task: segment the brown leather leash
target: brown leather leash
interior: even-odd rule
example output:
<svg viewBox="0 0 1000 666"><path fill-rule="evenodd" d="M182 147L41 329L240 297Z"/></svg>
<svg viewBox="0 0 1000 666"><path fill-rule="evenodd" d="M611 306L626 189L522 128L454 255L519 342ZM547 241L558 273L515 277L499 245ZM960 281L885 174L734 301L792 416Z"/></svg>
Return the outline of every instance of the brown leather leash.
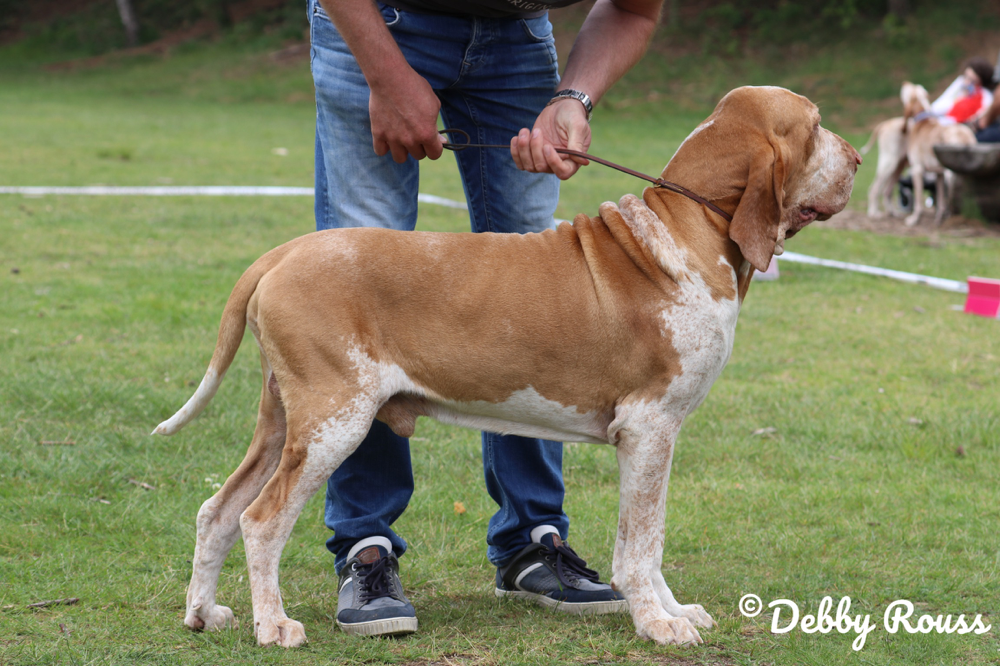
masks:
<svg viewBox="0 0 1000 666"><path fill-rule="evenodd" d="M583 152L567 149L555 148L557 153L574 156L589 160L652 183L656 187L663 188L682 195L708 208L731 223L733 217L714 204L684 187L661 178L655 178L646 174L594 156ZM502 148L509 149L510 145L496 144L472 144L470 135L463 130L455 128L447 128L439 131L439 134L446 135L452 133L464 135L465 143L443 142L443 148L456 152L469 148Z"/></svg>

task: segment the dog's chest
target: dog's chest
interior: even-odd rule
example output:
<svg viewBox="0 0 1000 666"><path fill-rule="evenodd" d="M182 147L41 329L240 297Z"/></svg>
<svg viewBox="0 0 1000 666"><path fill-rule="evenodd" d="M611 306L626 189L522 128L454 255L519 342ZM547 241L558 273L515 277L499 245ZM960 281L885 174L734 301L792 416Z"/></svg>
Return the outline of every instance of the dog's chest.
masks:
<svg viewBox="0 0 1000 666"><path fill-rule="evenodd" d="M740 306L739 299L715 299L695 273L692 280L681 285L679 299L662 310L663 327L679 357L681 372L667 387L666 401L686 414L701 404L714 382L722 372L732 353Z"/></svg>

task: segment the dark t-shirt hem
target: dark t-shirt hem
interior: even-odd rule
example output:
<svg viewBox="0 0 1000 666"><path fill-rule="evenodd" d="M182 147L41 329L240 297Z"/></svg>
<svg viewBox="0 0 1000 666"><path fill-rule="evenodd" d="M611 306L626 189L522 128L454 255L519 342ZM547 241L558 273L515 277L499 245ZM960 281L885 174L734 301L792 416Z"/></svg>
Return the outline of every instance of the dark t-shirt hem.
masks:
<svg viewBox="0 0 1000 666"><path fill-rule="evenodd" d="M418 0L414 2L407 2L403 0L379 0L384 4L399 10L428 14L470 17L504 19L525 19L536 18L546 15L547 10L529 11L509 11L497 10L472 3L461 3L467 6L469 11L457 11L454 7L455 2L437 2L433 0Z"/></svg>

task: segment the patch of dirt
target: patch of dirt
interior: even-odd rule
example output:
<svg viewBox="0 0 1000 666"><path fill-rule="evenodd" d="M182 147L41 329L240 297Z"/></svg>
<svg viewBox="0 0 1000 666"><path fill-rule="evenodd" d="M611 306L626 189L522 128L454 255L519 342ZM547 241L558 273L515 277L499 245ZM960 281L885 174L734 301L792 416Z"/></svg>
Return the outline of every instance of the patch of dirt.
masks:
<svg viewBox="0 0 1000 666"><path fill-rule="evenodd" d="M831 229L842 229L856 231L866 231L878 234L906 237L932 237L941 236L961 238L972 238L985 237L1000 238L1000 225L987 223L960 216L954 216L944 221L940 227L935 225L932 214L925 215L915 227L906 227L901 217L870 218L864 212L847 210L835 215L830 220L814 222L814 226Z"/></svg>

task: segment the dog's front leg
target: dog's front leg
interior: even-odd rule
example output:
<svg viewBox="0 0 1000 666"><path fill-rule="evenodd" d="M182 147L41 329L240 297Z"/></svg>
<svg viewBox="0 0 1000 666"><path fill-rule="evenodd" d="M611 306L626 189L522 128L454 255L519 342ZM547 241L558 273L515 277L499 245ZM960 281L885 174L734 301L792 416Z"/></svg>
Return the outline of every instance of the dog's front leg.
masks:
<svg viewBox="0 0 1000 666"><path fill-rule="evenodd" d="M918 222L924 208L924 193L923 186L924 172L923 168L919 165L911 163L911 176L913 184L913 212L905 218L905 226L910 227L915 226Z"/></svg>
<svg viewBox="0 0 1000 666"><path fill-rule="evenodd" d="M716 623L700 604L681 604L675 599L664 578L660 564L662 557L662 553L654 563L651 575L654 588L664 609L671 615L677 617L684 617L688 619L697 627L709 629L715 627Z"/></svg>
<svg viewBox="0 0 1000 666"><path fill-rule="evenodd" d="M678 424L639 433L626 428L619 431L617 454L620 474L620 506L619 527L613 562L613 585L627 597L631 615L639 635L662 644L686 644L703 642L683 607L676 603L659 573L663 550L665 501L674 442L679 428ZM668 612L661 596L664 589L679 614Z"/></svg>

